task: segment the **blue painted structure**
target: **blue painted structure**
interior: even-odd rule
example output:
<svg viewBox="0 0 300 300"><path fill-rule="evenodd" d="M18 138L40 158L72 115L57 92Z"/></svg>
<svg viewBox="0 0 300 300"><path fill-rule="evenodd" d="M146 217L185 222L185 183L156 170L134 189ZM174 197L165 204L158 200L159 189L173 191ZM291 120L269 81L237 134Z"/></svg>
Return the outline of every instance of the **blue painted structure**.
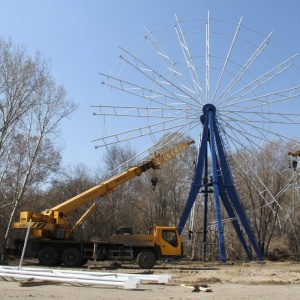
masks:
<svg viewBox="0 0 300 300"><path fill-rule="evenodd" d="M209 187L213 188L214 199L217 224L218 238L221 262L226 262L226 253L221 212L220 199L230 219L240 241L249 260L252 261L253 257L251 250L247 244L246 237L255 252L258 259L263 261L263 258L254 234L251 228L243 207L240 200L234 184L232 175L225 151L224 146L216 119L216 109L214 105L210 104L203 105L203 114L200 119L203 125L202 138L197 161L190 191L185 207L178 226L180 235L185 225L197 196L201 187L204 194L204 209L203 232L203 242L206 243L207 221L207 206ZM210 150L211 158L211 183L208 179L208 150Z"/></svg>

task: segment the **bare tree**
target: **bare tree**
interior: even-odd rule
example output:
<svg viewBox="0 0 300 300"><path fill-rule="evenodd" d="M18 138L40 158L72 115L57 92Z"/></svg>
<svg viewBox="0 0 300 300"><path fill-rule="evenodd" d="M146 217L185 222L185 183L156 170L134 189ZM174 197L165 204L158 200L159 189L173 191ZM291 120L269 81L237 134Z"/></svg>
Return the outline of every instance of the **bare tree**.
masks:
<svg viewBox="0 0 300 300"><path fill-rule="evenodd" d="M11 224L21 203L27 200L29 193L47 180L51 174L57 170L61 160L58 145L54 143L60 128L61 121L72 113L76 108L74 102L66 98L66 92L64 88L56 85L54 79L50 76L49 64L38 52L34 58L27 55L25 47L16 45L11 42L0 39L0 158L0 180L3 199L0 199L0 205L6 208L6 213L9 217L3 225L6 229L4 237L5 243L9 239ZM10 195L6 199L5 195Z"/></svg>
<svg viewBox="0 0 300 300"><path fill-rule="evenodd" d="M46 198L47 207L44 205L43 210L46 208L50 209L50 208L62 203L83 192L98 184L91 174L90 170L85 164L80 163L75 165L70 165L64 168L56 178L52 181L52 185L49 189ZM87 203L87 204L77 208L73 211L69 212L67 217L70 223L71 229L79 219L86 211L92 203ZM77 227L77 228L73 234L79 240L84 238L87 239L90 235L90 230L88 226L86 221L82 226Z"/></svg>
<svg viewBox="0 0 300 300"><path fill-rule="evenodd" d="M136 197L135 188L136 183L139 182L140 178L136 178L120 186L112 193L104 197L100 203L96 212L88 221L92 224L94 229L93 232L94 237L106 238L116 231L119 227L124 225L128 226L135 227L136 221L138 217L136 213L134 201ZM130 159L136 155L135 150L128 145L121 147L117 145L112 145L106 154L103 159L104 167L98 172L103 175L97 179L101 182L115 175L120 173L129 167L128 162Z"/></svg>
<svg viewBox="0 0 300 300"><path fill-rule="evenodd" d="M290 171L287 162L287 153L289 149L282 151L283 147L280 142L274 143L266 144L263 150L255 152L251 157L243 152L243 159L236 154L237 161L246 159L252 163L252 172L246 172L242 169L237 169L238 173L236 177L239 190L241 196L252 225L256 234L260 247L264 255L268 255L270 250L270 246L279 240L287 242L288 233L286 229L291 230L291 226L287 226L287 222L291 225L288 211L291 211L292 204L291 195L291 189L285 189L289 185Z"/></svg>
<svg viewBox="0 0 300 300"><path fill-rule="evenodd" d="M194 160L196 156L196 149L193 145L189 147L162 165L159 170L152 170L145 175L143 179L143 185L140 186L140 196L142 205L145 211L144 222L146 221L148 228L154 225L173 226L177 226L187 199L190 187L192 175L194 170ZM192 140L187 136L174 140L172 134L167 134L160 141L167 145L159 151L163 151L170 147L174 147L175 143L190 140ZM157 186L153 189L151 185L151 179L157 179Z"/></svg>
<svg viewBox="0 0 300 300"><path fill-rule="evenodd" d="M26 48L23 46L15 45L10 41L6 42L5 40L0 38L0 115L0 156L2 158L10 144L17 126L23 117L39 100L38 93L47 79L48 75L48 63L38 52L34 58L29 57L26 53Z"/></svg>

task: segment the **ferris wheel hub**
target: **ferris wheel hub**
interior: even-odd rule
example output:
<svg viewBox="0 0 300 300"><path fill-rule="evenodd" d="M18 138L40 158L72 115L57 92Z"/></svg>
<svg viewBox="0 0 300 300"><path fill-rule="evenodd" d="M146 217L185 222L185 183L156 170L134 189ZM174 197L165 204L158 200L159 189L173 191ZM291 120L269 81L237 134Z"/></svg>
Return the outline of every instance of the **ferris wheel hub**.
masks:
<svg viewBox="0 0 300 300"><path fill-rule="evenodd" d="M203 113L200 117L200 120L202 124L204 124L206 115L209 111L214 113L216 112L216 108L213 104L207 103L209 104L205 104L202 109Z"/></svg>
<svg viewBox="0 0 300 300"><path fill-rule="evenodd" d="M209 103L204 105L202 110L205 115L208 111L210 111L216 112L216 107L212 104Z"/></svg>

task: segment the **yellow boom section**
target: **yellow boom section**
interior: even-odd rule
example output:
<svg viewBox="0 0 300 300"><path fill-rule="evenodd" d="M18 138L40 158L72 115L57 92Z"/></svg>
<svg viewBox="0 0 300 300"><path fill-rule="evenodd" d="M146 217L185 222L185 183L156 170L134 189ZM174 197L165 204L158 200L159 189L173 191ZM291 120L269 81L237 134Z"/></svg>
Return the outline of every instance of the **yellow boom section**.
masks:
<svg viewBox="0 0 300 300"><path fill-rule="evenodd" d="M116 188L121 185L135 177L142 174L140 167L132 167L126 171L111 178L105 181L100 184L95 186L84 192L60 204L50 209L46 210L42 213L47 214L52 211L59 211L64 213L68 213L72 211L93 200L106 195L111 192ZM148 168L151 168L150 163Z"/></svg>

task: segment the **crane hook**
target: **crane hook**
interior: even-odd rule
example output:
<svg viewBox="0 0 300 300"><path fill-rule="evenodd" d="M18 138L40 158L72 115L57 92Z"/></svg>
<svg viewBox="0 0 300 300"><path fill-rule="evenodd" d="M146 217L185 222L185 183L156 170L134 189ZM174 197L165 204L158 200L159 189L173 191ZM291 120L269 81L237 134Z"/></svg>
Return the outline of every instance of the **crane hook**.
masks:
<svg viewBox="0 0 300 300"><path fill-rule="evenodd" d="M158 181L158 177L152 177L151 179L152 187L153 192L154 191Z"/></svg>
<svg viewBox="0 0 300 300"><path fill-rule="evenodd" d="M296 170L298 164L299 163L295 160L292 161L292 166L294 170L295 172Z"/></svg>

